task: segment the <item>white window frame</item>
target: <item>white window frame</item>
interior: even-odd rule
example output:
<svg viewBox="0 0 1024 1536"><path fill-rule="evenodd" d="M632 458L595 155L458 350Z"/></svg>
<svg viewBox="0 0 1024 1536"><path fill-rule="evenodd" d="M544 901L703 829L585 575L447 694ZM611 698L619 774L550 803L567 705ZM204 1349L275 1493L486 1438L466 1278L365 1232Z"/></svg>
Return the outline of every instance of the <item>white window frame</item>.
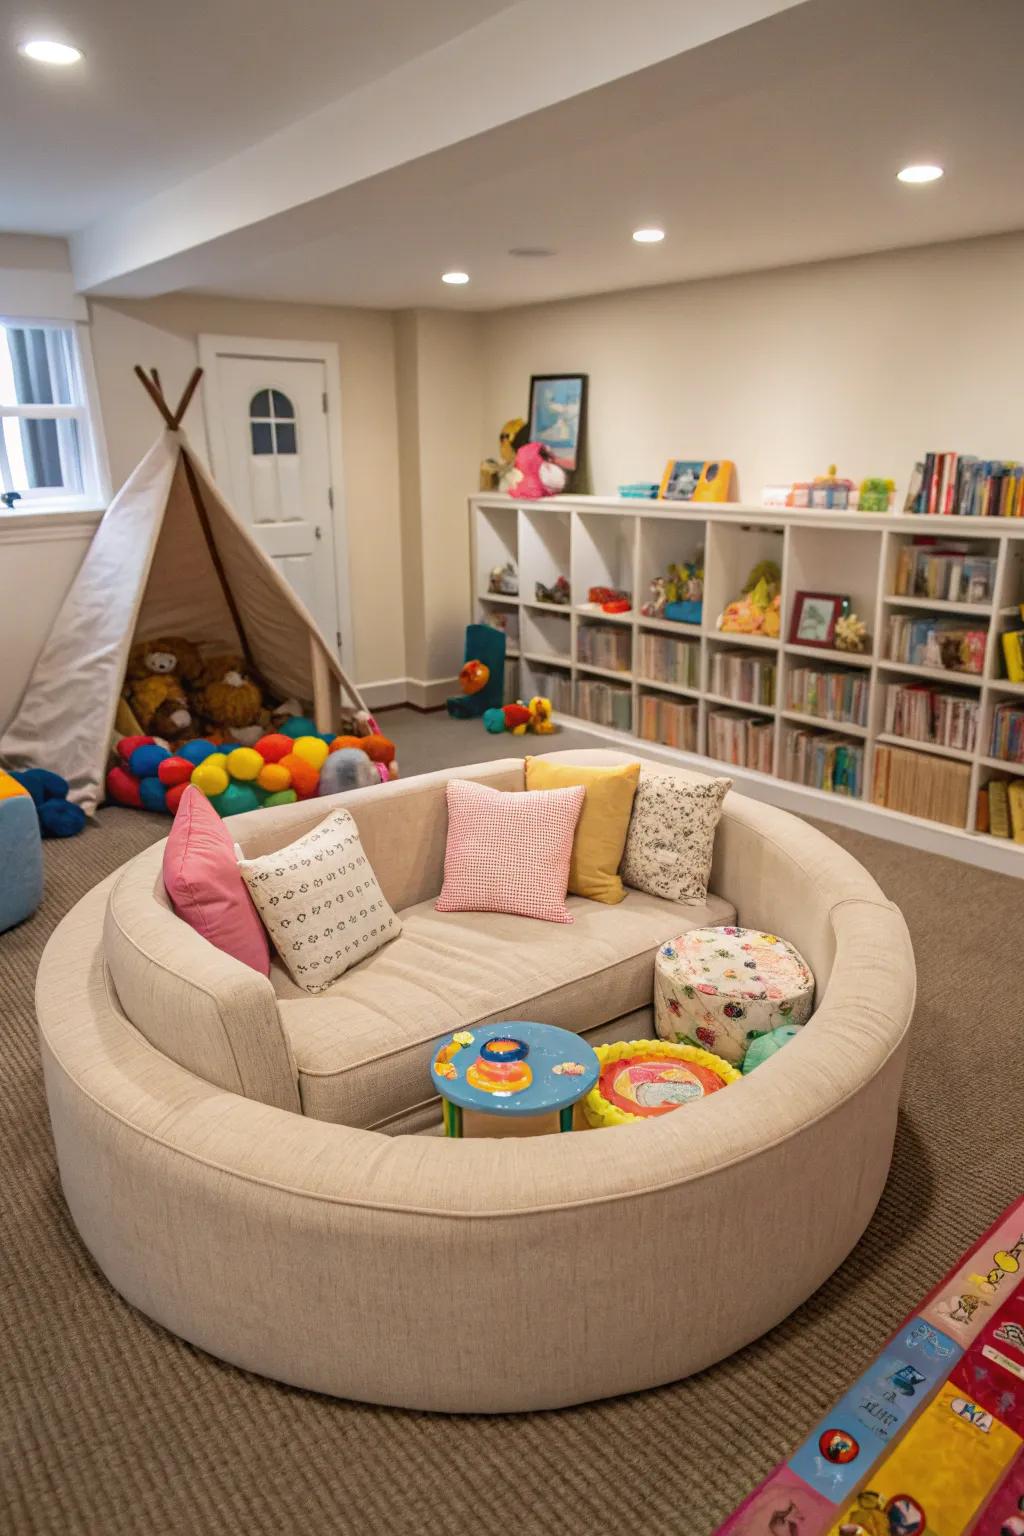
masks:
<svg viewBox="0 0 1024 1536"><path fill-rule="evenodd" d="M0 520L38 514L96 513L103 510L110 498L110 481L88 323L67 320L0 313L0 325L5 328L58 330L72 334L73 391L77 398L74 404L22 405L0 401L0 418L77 420L82 482L82 490L70 493L57 488L22 489L12 509L0 501ZM7 483L0 483L0 492L8 489Z"/></svg>

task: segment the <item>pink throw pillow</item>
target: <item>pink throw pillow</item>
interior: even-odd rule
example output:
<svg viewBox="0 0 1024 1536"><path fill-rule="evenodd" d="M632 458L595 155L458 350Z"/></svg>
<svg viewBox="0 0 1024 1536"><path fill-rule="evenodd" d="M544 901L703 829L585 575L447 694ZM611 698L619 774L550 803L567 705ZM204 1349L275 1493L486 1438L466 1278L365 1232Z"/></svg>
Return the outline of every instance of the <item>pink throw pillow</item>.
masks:
<svg viewBox="0 0 1024 1536"><path fill-rule="evenodd" d="M575 921L565 904L574 834L586 793L583 785L548 791L504 792L469 781L450 780L446 790L449 819L442 890L435 906L439 912L489 911L566 923Z"/></svg>
<svg viewBox="0 0 1024 1536"><path fill-rule="evenodd" d="M190 785L181 797L164 853L162 870L165 889L177 915L219 949L268 977L271 966L268 939L238 868L232 837L210 802L195 786Z"/></svg>

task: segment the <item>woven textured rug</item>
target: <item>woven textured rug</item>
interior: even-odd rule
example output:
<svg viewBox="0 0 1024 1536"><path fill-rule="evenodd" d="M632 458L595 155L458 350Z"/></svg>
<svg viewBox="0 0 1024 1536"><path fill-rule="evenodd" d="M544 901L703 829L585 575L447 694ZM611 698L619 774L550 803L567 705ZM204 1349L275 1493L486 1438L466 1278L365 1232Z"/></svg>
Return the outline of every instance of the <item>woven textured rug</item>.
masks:
<svg viewBox="0 0 1024 1536"><path fill-rule="evenodd" d="M33 978L43 944L59 917L99 879L167 830L167 820L140 812L110 809L80 837L46 847L47 898L39 914L0 941L0 1532L64 1536L219 1536L224 1533L354 1536L463 1536L466 1530L522 1536L581 1536L614 1523L653 1536L705 1536L811 1431L843 1382L855 1380L902 1318L1015 1196L1020 1172L1020 936L1024 929L1024 884L838 829L823 827L862 860L908 917L919 964L919 1001L892 1172L881 1204L862 1242L830 1281L768 1336L700 1376L667 1388L562 1412L501 1419L453 1419L366 1407L288 1389L217 1362L148 1322L112 1292L77 1239L60 1195L45 1108L32 1005ZM405 773L530 748L530 739L488 738L478 725L395 712L387 717ZM701 1327L679 1295L678 1327ZM553 746L582 745L565 734Z"/></svg>

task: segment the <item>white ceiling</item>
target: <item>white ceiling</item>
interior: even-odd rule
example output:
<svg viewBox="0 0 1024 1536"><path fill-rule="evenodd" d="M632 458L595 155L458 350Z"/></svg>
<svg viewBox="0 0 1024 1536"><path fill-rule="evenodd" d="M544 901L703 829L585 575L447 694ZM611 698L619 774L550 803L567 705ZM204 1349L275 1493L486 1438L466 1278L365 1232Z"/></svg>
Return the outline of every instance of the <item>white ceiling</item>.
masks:
<svg viewBox="0 0 1024 1536"><path fill-rule="evenodd" d="M31 171L0 167L0 222L23 229L83 230L73 242L76 275L92 291L141 295L184 288L258 298L394 307L432 305L479 309L1024 228L1024 99L1017 83L1024 44L1023 0L661 0L521 0L506 6L463 0L433 3L291 0L278 30L266 26L267 0L184 0L178 13L158 18L155 7L91 0L109 43L122 13L135 41L118 43L117 89L55 114L65 138L30 146ZM895 181L896 169L912 160L937 160L948 173L935 185L907 189ZM669 236L661 246L635 247L628 233L648 221L664 224ZM474 281L463 290L442 287L440 271L465 266ZM0 61L0 94L12 69L24 104L26 63ZM551 246L557 254L541 261L512 258L512 246ZM75 32L94 69L104 41ZM196 37L213 49L196 78ZM558 19L545 43L532 23ZM37 100L22 112L46 116Z"/></svg>

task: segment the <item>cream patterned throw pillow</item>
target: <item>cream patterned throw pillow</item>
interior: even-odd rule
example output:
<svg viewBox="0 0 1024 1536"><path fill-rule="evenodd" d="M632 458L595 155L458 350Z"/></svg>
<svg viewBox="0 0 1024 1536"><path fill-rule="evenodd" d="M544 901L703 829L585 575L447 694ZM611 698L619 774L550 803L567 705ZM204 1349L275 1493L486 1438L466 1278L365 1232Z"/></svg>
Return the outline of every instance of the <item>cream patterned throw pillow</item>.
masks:
<svg viewBox="0 0 1024 1536"><path fill-rule="evenodd" d="M668 774L642 776L637 788L620 874L625 885L678 902L697 904L705 902L713 854L714 836L721 812L722 803L733 782L726 778L685 778Z"/></svg>
<svg viewBox="0 0 1024 1536"><path fill-rule="evenodd" d="M322 992L352 966L401 933L401 924L386 899L362 848L357 826L347 810L337 810L304 837L280 850L253 860L239 859L239 869L281 959L298 986L311 993Z"/></svg>

